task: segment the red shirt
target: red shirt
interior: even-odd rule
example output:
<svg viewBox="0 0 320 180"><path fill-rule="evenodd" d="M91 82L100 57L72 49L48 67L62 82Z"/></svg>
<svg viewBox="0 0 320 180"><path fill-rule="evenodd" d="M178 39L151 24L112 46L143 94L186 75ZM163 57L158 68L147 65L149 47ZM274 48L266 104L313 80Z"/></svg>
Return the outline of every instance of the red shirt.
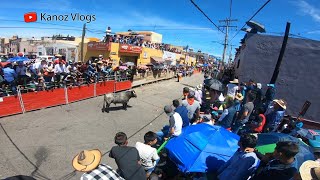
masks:
<svg viewBox="0 0 320 180"><path fill-rule="evenodd" d="M259 114L259 115L262 119L261 126L254 128L253 131L256 132L261 133L266 122L266 116L265 118L264 114Z"/></svg>

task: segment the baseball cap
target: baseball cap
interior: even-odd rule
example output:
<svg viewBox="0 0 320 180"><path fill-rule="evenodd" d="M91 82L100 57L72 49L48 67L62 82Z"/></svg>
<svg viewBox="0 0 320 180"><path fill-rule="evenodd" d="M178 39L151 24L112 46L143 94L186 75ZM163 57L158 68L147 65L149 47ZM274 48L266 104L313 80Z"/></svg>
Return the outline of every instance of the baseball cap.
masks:
<svg viewBox="0 0 320 180"><path fill-rule="evenodd" d="M188 98L194 98L195 96L195 92L191 90L190 89L188 96Z"/></svg>
<svg viewBox="0 0 320 180"><path fill-rule="evenodd" d="M170 105L166 105L164 108L164 112L167 113L171 113L173 111Z"/></svg>

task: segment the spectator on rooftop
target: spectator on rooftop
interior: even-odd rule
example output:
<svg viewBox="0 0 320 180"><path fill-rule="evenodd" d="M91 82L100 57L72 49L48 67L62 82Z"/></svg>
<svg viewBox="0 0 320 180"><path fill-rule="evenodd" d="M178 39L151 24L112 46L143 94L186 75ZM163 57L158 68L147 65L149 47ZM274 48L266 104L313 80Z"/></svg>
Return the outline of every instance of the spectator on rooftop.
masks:
<svg viewBox="0 0 320 180"><path fill-rule="evenodd" d="M81 176L80 180L98 180L105 179L120 180L124 180L118 173L109 166L104 164L100 164L102 157L101 153L100 151L96 149L97 150L84 150L75 156L72 162L73 167L76 171L83 172L85 173Z"/></svg>
<svg viewBox="0 0 320 180"><path fill-rule="evenodd" d="M144 143L138 142L137 142L135 146L139 153L139 155L141 159L141 164L147 172L146 177L147 175L147 179L153 171L154 171L156 166L160 159L160 158L157 153L157 149L151 147L157 143L157 134L151 131L148 131L144 136Z"/></svg>
<svg viewBox="0 0 320 180"><path fill-rule="evenodd" d="M240 137L238 144L240 148L235 153L224 165L219 168L218 173L218 179L221 180L237 180L248 179L249 176L257 169L260 162L260 161L255 152L254 153L254 149L257 143L257 140L255 136L249 134L245 134Z"/></svg>

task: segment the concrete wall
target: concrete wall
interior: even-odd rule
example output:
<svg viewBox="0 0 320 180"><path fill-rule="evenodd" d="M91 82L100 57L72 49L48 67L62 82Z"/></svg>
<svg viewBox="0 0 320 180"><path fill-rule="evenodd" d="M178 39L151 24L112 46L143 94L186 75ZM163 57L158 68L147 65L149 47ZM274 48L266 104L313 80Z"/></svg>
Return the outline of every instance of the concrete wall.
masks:
<svg viewBox="0 0 320 180"><path fill-rule="evenodd" d="M307 119L308 119L320 122L320 109L320 96L319 92L320 84L320 76L319 72L320 68L320 42L309 40L289 38L286 51L284 57L276 84L276 98L284 98L288 103L287 115L288 114L297 116L306 99L312 103L305 117ZM271 36L265 36L257 34L250 34L246 40L246 47L244 48L236 61L236 71L240 81L245 82L252 79L263 84L264 91L271 78L279 55L283 39L283 37ZM240 65L237 69L237 63L240 58Z"/></svg>

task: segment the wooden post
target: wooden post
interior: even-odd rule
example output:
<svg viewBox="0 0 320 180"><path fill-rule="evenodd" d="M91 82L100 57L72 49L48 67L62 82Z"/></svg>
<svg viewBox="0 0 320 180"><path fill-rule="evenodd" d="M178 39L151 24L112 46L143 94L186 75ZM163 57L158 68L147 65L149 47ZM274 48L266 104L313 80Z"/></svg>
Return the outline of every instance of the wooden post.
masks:
<svg viewBox="0 0 320 180"><path fill-rule="evenodd" d="M270 81L270 84L275 84L277 80L278 75L280 71L280 67L282 62L286 47L289 35L291 22L287 22L286 27L286 29L282 45L279 56L277 62L276 66L273 73L272 77Z"/></svg>

